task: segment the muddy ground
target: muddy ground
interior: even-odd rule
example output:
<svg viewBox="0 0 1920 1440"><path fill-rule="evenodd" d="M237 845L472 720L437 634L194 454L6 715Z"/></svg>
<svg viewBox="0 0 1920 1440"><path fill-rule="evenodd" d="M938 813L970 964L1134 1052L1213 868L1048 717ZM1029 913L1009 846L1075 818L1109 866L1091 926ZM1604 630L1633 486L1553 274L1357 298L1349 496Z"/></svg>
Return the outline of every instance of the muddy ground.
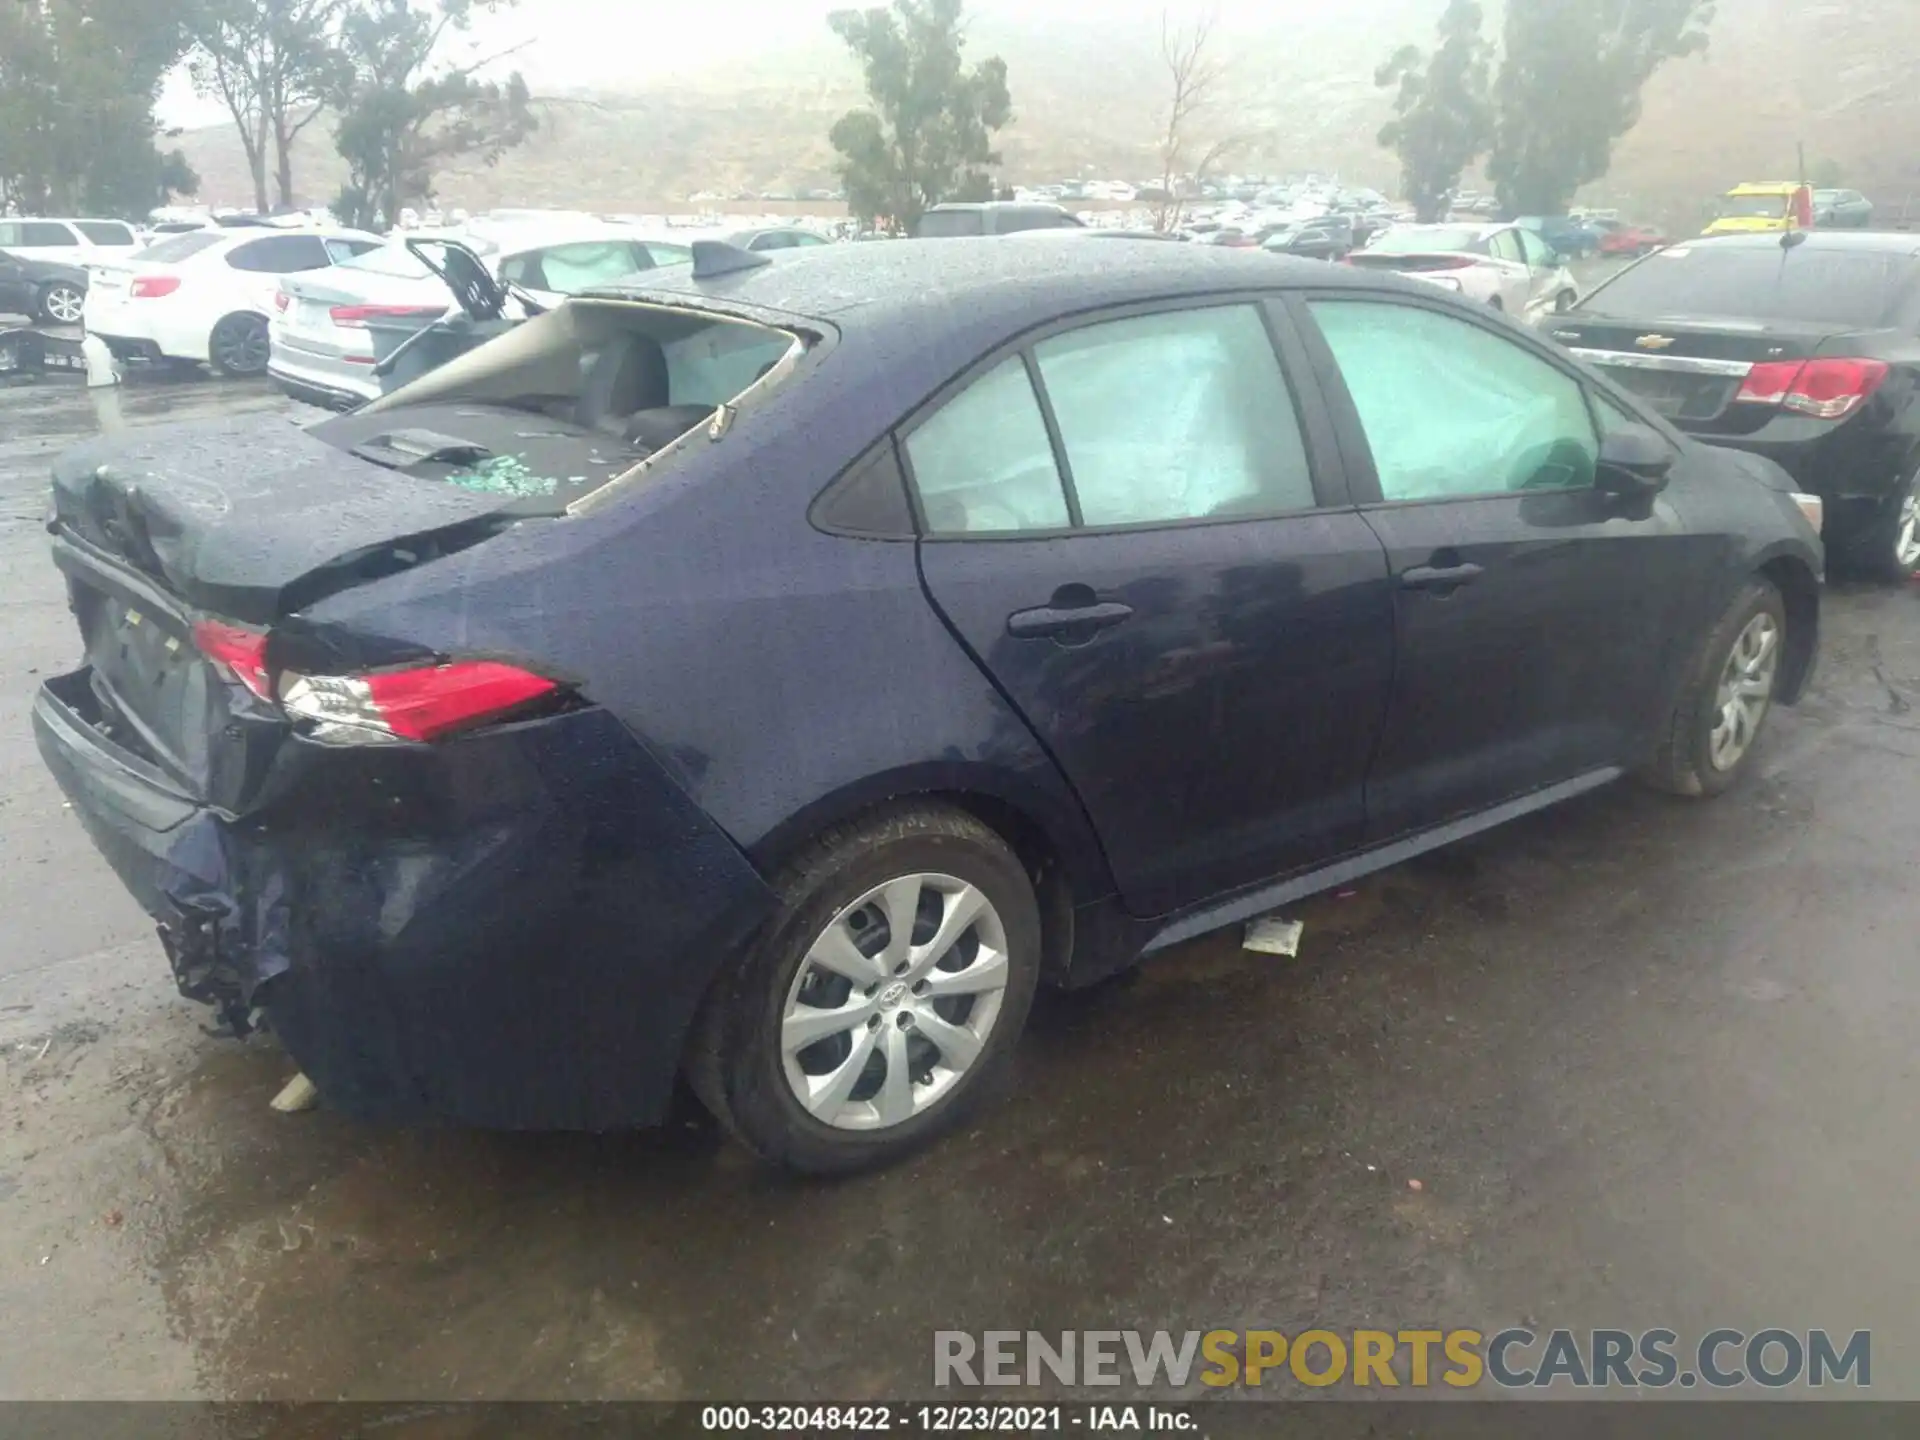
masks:
<svg viewBox="0 0 1920 1440"><path fill-rule="evenodd" d="M1198 943L1096 993L1043 1003L1022 1047L1016 1093L965 1134L893 1172L832 1185L795 1183L755 1166L696 1115L645 1136L543 1137L369 1130L326 1112L279 1116L267 1104L292 1067L270 1044L216 1040L172 990L150 928L94 854L34 754L26 714L39 677L72 665L78 647L38 530L49 460L101 421L85 390L52 382L0 394L0 1397L859 1397L926 1393L933 1329L1537 1325L1872 1329L1876 1394L1920 1394L1920 1106L1920 886L1920 595L1859 590L1830 596L1825 668L1809 703L1776 719L1752 782L1717 804L1685 803L1620 786L1308 905L1298 960L1244 954L1230 937ZM114 396L124 424L284 403L248 387L142 383Z"/></svg>

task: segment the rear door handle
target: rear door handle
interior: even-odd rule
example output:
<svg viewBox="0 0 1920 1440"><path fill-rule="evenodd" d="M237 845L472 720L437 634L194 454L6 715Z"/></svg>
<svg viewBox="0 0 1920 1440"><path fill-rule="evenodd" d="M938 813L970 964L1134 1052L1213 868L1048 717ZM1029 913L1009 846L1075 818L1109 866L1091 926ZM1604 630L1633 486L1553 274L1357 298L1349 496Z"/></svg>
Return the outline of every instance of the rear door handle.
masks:
<svg viewBox="0 0 1920 1440"><path fill-rule="evenodd" d="M1076 606L1045 606L1015 612L1008 617L1007 630L1010 636L1021 639L1072 637L1090 639L1097 632L1122 623L1133 616L1133 607L1119 602L1107 602Z"/></svg>
<svg viewBox="0 0 1920 1440"><path fill-rule="evenodd" d="M1484 573L1483 566L1466 563L1454 566L1438 567L1427 566L1411 568L1402 573L1399 580L1401 588L1413 590L1450 591L1473 582Z"/></svg>

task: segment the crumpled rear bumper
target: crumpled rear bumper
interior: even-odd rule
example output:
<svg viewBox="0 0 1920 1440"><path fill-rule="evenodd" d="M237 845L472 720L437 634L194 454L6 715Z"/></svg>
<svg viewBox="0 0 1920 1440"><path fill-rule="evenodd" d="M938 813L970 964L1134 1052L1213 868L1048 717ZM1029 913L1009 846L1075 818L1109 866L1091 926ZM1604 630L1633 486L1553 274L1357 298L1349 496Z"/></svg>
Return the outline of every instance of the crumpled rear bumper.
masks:
<svg viewBox="0 0 1920 1440"><path fill-rule="evenodd" d="M256 812L233 818L203 806L160 770L98 729L87 671L43 685L33 715L39 749L104 857L156 923L181 992L217 1007L240 1029L264 1015L332 1106L366 1119L445 1120L497 1128L614 1129L658 1121L672 1096L683 1040L708 982L772 909L774 897L747 860L611 714L589 707L435 745L340 749L290 739Z"/></svg>

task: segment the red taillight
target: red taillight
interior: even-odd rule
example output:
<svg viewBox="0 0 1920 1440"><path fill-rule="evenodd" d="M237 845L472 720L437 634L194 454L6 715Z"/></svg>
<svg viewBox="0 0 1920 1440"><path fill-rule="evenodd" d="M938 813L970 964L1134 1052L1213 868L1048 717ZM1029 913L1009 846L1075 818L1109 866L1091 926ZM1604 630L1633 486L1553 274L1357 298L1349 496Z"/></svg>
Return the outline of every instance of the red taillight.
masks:
<svg viewBox="0 0 1920 1440"><path fill-rule="evenodd" d="M354 744L429 741L502 718L525 704L559 689L554 681L508 665L480 660L357 676L285 676L280 691L281 704L291 717L312 722L311 738L332 743Z"/></svg>
<svg viewBox="0 0 1920 1440"><path fill-rule="evenodd" d="M330 308L329 315L334 326L345 328L367 328L368 320L386 318L434 320L446 313L445 307L388 305L344 305Z"/></svg>
<svg viewBox="0 0 1920 1440"><path fill-rule="evenodd" d="M1771 362L1755 365L1735 399L1739 402L1774 405L1817 418L1835 420L1850 416L1885 382L1890 367L1879 359L1821 358L1807 361Z"/></svg>
<svg viewBox="0 0 1920 1440"><path fill-rule="evenodd" d="M193 627L195 644L205 656L256 696L263 699L271 699L271 688L265 662L266 634L214 621L202 620Z"/></svg>
<svg viewBox="0 0 1920 1440"><path fill-rule="evenodd" d="M289 309L290 303L290 298L285 291L277 291L274 298L274 304L277 311L283 313Z"/></svg>
<svg viewBox="0 0 1920 1440"><path fill-rule="evenodd" d="M173 294L180 288L181 280L175 276L141 276L133 279L129 288L130 298L159 298Z"/></svg>

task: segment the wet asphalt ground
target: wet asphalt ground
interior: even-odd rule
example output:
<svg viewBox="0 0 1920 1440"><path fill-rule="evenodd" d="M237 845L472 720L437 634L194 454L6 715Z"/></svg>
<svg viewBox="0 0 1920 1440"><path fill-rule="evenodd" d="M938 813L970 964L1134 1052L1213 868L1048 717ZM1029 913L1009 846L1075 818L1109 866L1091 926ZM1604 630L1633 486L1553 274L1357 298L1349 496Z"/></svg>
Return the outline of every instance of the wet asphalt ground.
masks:
<svg viewBox="0 0 1920 1440"><path fill-rule="evenodd" d="M39 529L51 458L100 423L147 424L217 411L292 409L248 386L142 382L102 397L53 381L0 393L0 1397L855 1398L928 1394L935 1329L1553 1327L1871 1329L1876 1395L1920 1396L1920 1065L1920 714L1920 594L1856 589L1829 594L1825 666L1807 704L1775 718L1751 781L1719 803L1682 802L1622 785L1307 905L1297 960L1245 954L1230 935L1195 944L1095 993L1043 1001L1022 1047L1015 1092L968 1131L892 1172L834 1184L801 1183L761 1170L693 1113L663 1132L603 1137L372 1131L325 1111L281 1117L267 1103L293 1068L277 1049L204 1036L201 1011L175 998L150 927L97 858L34 753L26 714L39 678L73 665L78 647Z"/></svg>

